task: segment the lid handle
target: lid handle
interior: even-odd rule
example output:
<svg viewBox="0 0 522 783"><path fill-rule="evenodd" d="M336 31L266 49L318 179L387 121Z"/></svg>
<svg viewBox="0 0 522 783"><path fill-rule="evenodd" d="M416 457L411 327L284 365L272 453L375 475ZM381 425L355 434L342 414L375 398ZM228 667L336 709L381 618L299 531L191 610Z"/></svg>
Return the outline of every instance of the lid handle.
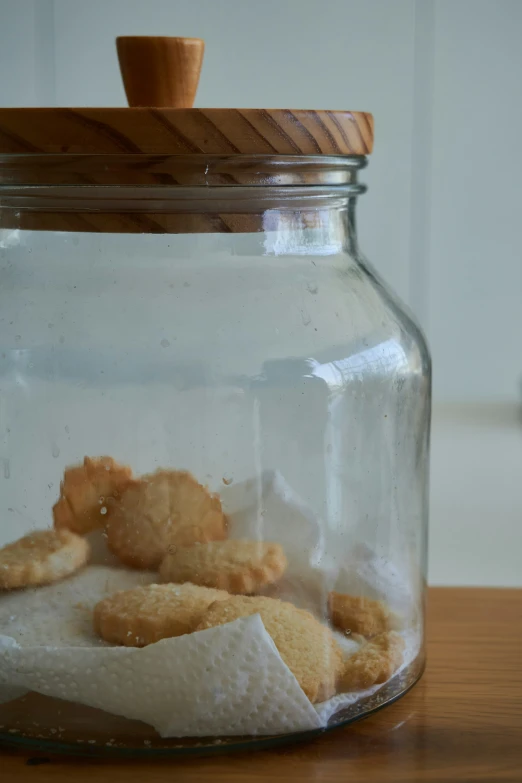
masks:
<svg viewBox="0 0 522 783"><path fill-rule="evenodd" d="M204 41L198 38L131 36L123 36L116 39L117 52L126 95L130 107L182 108L192 108L198 85L204 53Z"/></svg>

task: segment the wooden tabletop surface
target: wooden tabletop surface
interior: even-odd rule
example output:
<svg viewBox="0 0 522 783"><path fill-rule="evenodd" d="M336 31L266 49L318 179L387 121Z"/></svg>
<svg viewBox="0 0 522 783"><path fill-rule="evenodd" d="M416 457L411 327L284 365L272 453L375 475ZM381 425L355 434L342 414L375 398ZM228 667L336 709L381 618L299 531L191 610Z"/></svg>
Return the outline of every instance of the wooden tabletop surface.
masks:
<svg viewBox="0 0 522 783"><path fill-rule="evenodd" d="M331 731L307 743L275 749L199 758L149 760L96 760L55 757L40 753L27 754L5 748L0 751L0 780L39 783L83 782L95 779L97 783L161 783L168 781L179 783L229 783L269 781L273 783L346 783L423 783L427 781L451 783L522 783L522 590L437 588L430 590L428 626L428 669L421 682L401 700L371 717L351 726Z"/></svg>

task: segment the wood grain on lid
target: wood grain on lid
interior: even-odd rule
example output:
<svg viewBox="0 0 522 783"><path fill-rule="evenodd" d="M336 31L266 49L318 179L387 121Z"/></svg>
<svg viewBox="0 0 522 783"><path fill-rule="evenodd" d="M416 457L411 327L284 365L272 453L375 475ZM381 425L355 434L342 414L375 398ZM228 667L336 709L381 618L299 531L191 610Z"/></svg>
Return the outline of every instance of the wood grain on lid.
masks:
<svg viewBox="0 0 522 783"><path fill-rule="evenodd" d="M278 155L365 155L371 153L373 145L373 118L370 113L360 112L317 110L264 109L81 108L0 108L0 155L41 153L64 154L219 154L246 155L259 154Z"/></svg>

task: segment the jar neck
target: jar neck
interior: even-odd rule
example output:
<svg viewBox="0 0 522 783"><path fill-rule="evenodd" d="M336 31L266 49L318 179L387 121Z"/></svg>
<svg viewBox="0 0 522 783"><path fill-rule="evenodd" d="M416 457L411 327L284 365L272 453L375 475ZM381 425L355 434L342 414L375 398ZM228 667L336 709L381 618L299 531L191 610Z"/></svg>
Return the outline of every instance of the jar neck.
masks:
<svg viewBox="0 0 522 783"><path fill-rule="evenodd" d="M356 256L358 246L357 240L355 212L356 196L343 199L332 199L332 203L325 202L319 209L280 210L282 209L267 210L262 216L265 252L276 255L333 255L345 252Z"/></svg>
<svg viewBox="0 0 522 783"><path fill-rule="evenodd" d="M274 246L281 248L296 246L313 253L315 247L336 248L355 243L355 200L366 188L358 182L358 171L367 164L363 156L227 156L171 156L167 159L156 156L44 156L23 155L0 161L0 227L39 230L84 231L136 233L244 233L261 232L277 236ZM51 157L60 159L52 165Z"/></svg>
<svg viewBox="0 0 522 783"><path fill-rule="evenodd" d="M339 155L335 156L317 155L212 155L194 154L172 155L120 154L32 154L0 154L0 186L59 185L116 185L121 187L137 185L182 186L248 186L265 187L358 185L358 171L368 163L364 155Z"/></svg>

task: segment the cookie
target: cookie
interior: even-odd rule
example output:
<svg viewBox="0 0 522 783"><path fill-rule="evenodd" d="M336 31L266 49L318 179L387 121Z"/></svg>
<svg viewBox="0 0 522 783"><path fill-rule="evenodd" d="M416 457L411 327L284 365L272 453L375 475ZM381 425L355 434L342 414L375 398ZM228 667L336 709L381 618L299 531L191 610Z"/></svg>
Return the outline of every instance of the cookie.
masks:
<svg viewBox="0 0 522 783"><path fill-rule="evenodd" d="M374 685L386 682L394 673L402 663L405 644L403 638L397 633L392 631L379 634L365 644L352 656L345 663L340 682L340 690L357 690L370 688Z"/></svg>
<svg viewBox="0 0 522 783"><path fill-rule="evenodd" d="M287 560L281 545L274 543L243 540L228 540L200 544L185 548L175 547L167 554L160 567L160 577L163 582L181 582L188 581L198 584L225 590L231 593L248 594L255 592L264 586L276 582L286 570Z"/></svg>
<svg viewBox="0 0 522 783"><path fill-rule="evenodd" d="M196 630L201 630L225 624L237 619L259 613L266 629L273 640L283 660L295 676L304 692L312 703L323 701L335 693L337 681L342 671L342 653L330 630L324 626L308 612L297 608L292 604L268 597L231 596L228 600L214 602L204 615Z"/></svg>
<svg viewBox="0 0 522 783"><path fill-rule="evenodd" d="M119 465L111 457L85 458L83 464L66 468L60 487L60 497L53 509L54 526L61 529L66 528L78 534L86 534L93 530L104 526L112 510L114 501L133 478L130 467Z"/></svg>
<svg viewBox="0 0 522 783"><path fill-rule="evenodd" d="M106 526L107 543L115 555L125 564L136 568L157 569L171 546L189 546L195 543L226 538L226 518L222 510L219 496L213 495L188 472L161 470L129 485L112 511Z"/></svg>
<svg viewBox="0 0 522 783"><path fill-rule="evenodd" d="M329 613L333 624L342 630L360 634L366 637L374 636L390 629L390 612L385 603L362 596L354 596L333 591L329 593L328 600Z"/></svg>
<svg viewBox="0 0 522 783"><path fill-rule="evenodd" d="M126 646L141 647L154 643L162 639L184 635L192 632L212 602L229 599L228 593L190 584L152 584L124 591L120 591L98 603L94 610L94 626L96 633L106 641Z"/></svg>
<svg viewBox="0 0 522 783"><path fill-rule="evenodd" d="M10 589L48 584L59 580L75 572L87 562L90 547L85 539L67 530L50 530L36 531L0 549L0 589Z"/></svg>

